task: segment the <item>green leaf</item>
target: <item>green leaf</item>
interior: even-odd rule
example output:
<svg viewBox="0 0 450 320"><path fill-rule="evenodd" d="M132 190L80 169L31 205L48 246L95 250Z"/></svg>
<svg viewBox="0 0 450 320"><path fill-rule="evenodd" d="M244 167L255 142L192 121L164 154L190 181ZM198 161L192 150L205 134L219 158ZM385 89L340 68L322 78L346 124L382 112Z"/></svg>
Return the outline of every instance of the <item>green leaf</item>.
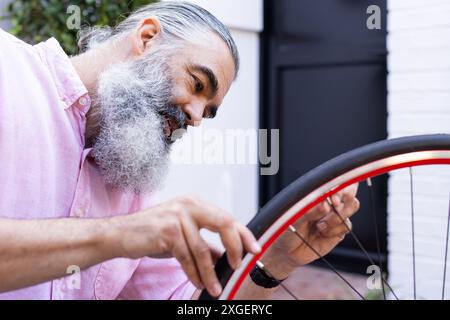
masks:
<svg viewBox="0 0 450 320"><path fill-rule="evenodd" d="M54 37L58 40L68 54L76 54L77 50L77 30L69 30L66 24L69 17L67 13L67 7L70 5L78 5L81 9L81 26L107 25L114 26L114 24L124 19L131 11L136 9L143 5L157 1L141 0L43 0L16 0L7 5L5 9L6 13L1 15L0 19L6 18L11 19L12 28L10 32L15 35L28 42L35 43Z"/></svg>

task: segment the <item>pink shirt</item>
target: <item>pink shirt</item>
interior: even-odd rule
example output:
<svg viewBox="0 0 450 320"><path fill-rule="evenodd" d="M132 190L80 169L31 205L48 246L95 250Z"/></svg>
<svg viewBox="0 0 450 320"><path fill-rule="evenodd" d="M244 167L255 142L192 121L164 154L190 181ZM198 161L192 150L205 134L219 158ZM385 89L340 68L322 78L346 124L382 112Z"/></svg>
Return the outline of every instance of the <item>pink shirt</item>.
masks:
<svg viewBox="0 0 450 320"><path fill-rule="evenodd" d="M69 59L55 39L33 46L27 44L0 29L0 216L17 219L61 218L65 217L82 218L104 217L130 213L151 206L151 199L137 196L131 193L120 192L109 187L104 182L97 166L88 155L91 149L84 149L85 115L90 106L90 100L85 87L79 78ZM0 299L190 299L195 289L190 283L175 259L154 259L146 258L135 260L118 258L92 267L81 272L79 285L73 285L74 276L56 280L16 291L0 294Z"/></svg>

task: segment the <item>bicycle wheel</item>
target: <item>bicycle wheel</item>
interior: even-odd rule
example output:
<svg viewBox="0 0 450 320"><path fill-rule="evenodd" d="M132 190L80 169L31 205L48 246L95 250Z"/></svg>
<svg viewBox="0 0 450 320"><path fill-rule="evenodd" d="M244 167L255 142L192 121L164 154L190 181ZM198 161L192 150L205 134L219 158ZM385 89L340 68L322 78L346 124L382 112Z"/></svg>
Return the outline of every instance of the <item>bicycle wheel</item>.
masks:
<svg viewBox="0 0 450 320"><path fill-rule="evenodd" d="M241 265L238 269L234 270L229 267L225 255L220 258L215 268L224 291L218 298L231 300L235 297L252 268L274 242L285 232L293 232L291 225L315 206L351 184L367 181L370 189L372 178L402 170L409 170L425 166L445 167L447 171L450 167L450 135L444 134L405 137L382 141L367 145L341 155L321 165L299 178L279 193L258 212L248 225L263 249L259 255L245 254ZM412 217L412 254L414 257L414 245L417 240L414 236L414 211L413 175L406 191L410 193ZM449 227L447 222L443 279L442 298L444 295L446 276L446 267ZM398 298L386 280L384 280L391 297ZM215 299L204 290L199 299ZM414 279L414 298L416 298L416 285L415 262L413 258ZM369 264L376 264L372 258L368 257ZM362 250L366 253L360 242L356 239Z"/></svg>

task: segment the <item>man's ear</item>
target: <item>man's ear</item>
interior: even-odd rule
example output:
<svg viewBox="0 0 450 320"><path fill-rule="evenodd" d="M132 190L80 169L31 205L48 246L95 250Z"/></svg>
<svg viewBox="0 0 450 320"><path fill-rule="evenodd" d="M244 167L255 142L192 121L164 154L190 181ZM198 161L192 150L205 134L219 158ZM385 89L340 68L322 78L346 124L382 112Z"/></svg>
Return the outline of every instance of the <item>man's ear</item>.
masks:
<svg viewBox="0 0 450 320"><path fill-rule="evenodd" d="M158 36L161 31L161 25L159 21L156 17L151 17L145 19L141 21L132 36L132 42L133 50L135 54L140 55L144 53L144 52L151 43L153 39Z"/></svg>

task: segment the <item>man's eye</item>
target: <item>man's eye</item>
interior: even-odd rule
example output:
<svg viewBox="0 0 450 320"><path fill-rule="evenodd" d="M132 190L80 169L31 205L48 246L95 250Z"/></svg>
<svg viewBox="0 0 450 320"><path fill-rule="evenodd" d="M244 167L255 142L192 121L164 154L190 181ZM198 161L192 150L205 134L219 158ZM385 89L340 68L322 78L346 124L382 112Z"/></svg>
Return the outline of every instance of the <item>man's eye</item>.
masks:
<svg viewBox="0 0 450 320"><path fill-rule="evenodd" d="M200 92L203 91L204 87L202 83L196 78L194 78L195 82L195 90L196 92Z"/></svg>
<svg viewBox="0 0 450 320"><path fill-rule="evenodd" d="M204 116L204 118L208 119L212 119L216 117L217 112L217 108L216 107L212 107L211 109L210 107L209 113Z"/></svg>

